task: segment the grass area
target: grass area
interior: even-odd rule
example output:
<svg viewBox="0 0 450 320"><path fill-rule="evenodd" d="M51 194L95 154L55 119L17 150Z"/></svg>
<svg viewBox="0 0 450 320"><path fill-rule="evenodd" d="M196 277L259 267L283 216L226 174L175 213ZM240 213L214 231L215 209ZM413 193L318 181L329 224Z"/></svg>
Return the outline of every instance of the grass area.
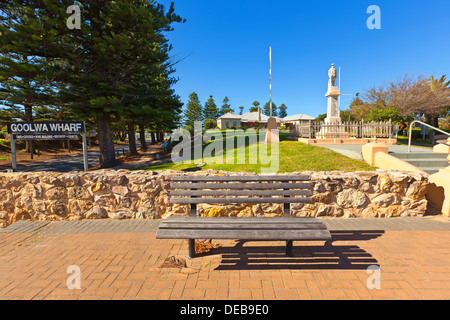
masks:
<svg viewBox="0 0 450 320"><path fill-rule="evenodd" d="M431 140L427 137L426 136L425 140L421 138L412 138L411 140L411 144L421 146L433 148L431 147L433 146ZM397 144L400 145L408 145L409 139L409 137L408 136L398 135L397 140Z"/></svg>
<svg viewBox="0 0 450 320"><path fill-rule="evenodd" d="M302 171L372 171L376 169L362 161L352 159L325 148L307 145L296 141L287 141L288 133L280 133L279 154L279 161L276 172L283 173ZM260 144L252 145L246 144L245 148L246 164L236 164L236 159L237 149L231 150L225 150L225 152L236 151L235 154L233 164L227 164L225 160L223 164L217 163L208 163L210 158L180 164L169 163L147 167L143 170L149 170L158 171L162 170L193 171L205 170L209 169L236 172L244 171L247 172L260 173L266 170L270 167L274 168L274 162L269 151L269 156L262 164L259 158L257 164L249 164L249 154L258 154L259 150ZM203 167L197 168L197 164L201 162L206 163ZM211 143L211 142L203 144L203 151ZM225 158L222 154L218 154L218 156Z"/></svg>

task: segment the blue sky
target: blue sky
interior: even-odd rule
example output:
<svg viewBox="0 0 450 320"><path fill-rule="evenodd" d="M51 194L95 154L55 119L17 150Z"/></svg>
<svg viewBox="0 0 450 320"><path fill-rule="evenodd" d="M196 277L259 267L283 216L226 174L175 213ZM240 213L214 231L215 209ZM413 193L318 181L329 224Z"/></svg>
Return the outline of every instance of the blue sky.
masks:
<svg viewBox="0 0 450 320"><path fill-rule="evenodd" d="M203 105L211 94L219 107L226 95L237 114L242 104L245 113L256 99L263 105L269 100L269 62L268 47L272 46L272 88L273 100L278 106L283 103L287 106L288 115L303 113L313 116L326 113L327 73L331 63L341 67L341 93L346 94L362 93L371 86L398 79L407 74L414 76L422 74L439 77L446 74L450 77L450 0L421 1L413 0L339 0L292 0L286 1L264 0L175 0L175 11L187 21L183 24L175 24L175 31L166 34L174 47L172 54L174 60L181 60L175 67L179 81L174 87L183 102L187 103L189 94L195 91ZM365 12L370 5L377 5L381 10L381 30L369 30L365 22L371 15ZM346 109L353 96L341 96L341 109ZM156 0L168 7L171 1Z"/></svg>

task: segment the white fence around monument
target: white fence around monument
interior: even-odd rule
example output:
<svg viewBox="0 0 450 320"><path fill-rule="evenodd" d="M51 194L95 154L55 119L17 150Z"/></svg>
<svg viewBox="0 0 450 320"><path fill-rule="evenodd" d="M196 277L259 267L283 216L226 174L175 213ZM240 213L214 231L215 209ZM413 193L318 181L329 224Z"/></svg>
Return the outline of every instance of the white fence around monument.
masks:
<svg viewBox="0 0 450 320"><path fill-rule="evenodd" d="M388 138L392 137L392 125L391 121L385 122L367 122L361 121L359 122L346 122L335 124L329 124L322 122L312 122L309 124L294 124L290 125L290 137L315 139L320 138L375 138L373 137L382 138Z"/></svg>

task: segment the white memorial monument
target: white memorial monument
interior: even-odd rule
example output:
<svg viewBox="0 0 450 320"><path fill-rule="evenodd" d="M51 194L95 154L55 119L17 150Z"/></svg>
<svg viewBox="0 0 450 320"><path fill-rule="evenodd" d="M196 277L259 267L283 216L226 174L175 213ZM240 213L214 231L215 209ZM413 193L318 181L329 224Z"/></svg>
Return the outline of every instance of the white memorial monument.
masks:
<svg viewBox="0 0 450 320"><path fill-rule="evenodd" d="M328 72L329 77L327 93L324 95L328 98L327 107L327 116L325 119L325 124L341 124L339 105L338 104L338 98L341 94L338 87L334 85L337 76L337 72L335 68L334 69L334 62Z"/></svg>
<svg viewBox="0 0 450 320"><path fill-rule="evenodd" d="M341 124L341 120L340 115L338 99L341 94L339 91L339 87L334 85L337 77L337 72L335 68L334 67L334 62L328 72L329 79L328 84L328 89L325 95L327 98L327 115L325 119L324 118L324 123L321 127L319 132L317 132L317 138L330 138L343 137L340 131L340 127L335 127L330 125L337 125Z"/></svg>
<svg viewBox="0 0 450 320"><path fill-rule="evenodd" d="M330 78L328 81L328 90L324 97L328 97L327 110L327 116L325 119L325 124L336 124L341 123L341 118L339 113L339 109L338 98L341 94L339 91L339 87L335 86L334 84L336 80L337 74L335 67L333 62L329 71L328 69L328 75Z"/></svg>

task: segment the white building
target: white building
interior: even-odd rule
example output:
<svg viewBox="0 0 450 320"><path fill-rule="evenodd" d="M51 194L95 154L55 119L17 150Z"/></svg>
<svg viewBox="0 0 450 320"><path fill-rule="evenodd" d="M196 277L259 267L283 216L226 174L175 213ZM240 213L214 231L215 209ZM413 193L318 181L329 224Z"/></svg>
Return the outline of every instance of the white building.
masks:
<svg viewBox="0 0 450 320"><path fill-rule="evenodd" d="M217 121L217 125L220 129L224 129L233 127L236 128L241 127L241 123L242 115L235 115L231 113L227 113L216 119L218 120Z"/></svg>
<svg viewBox="0 0 450 320"><path fill-rule="evenodd" d="M300 123L309 124L310 122L315 120L315 118L308 115L302 114L297 114L295 115L289 116L282 119L284 125L285 124L293 124Z"/></svg>
<svg viewBox="0 0 450 320"><path fill-rule="evenodd" d="M266 127L269 117L264 114L260 108L258 108L259 110L255 112L248 112L243 115L235 115L231 113L227 113L223 115L217 119L217 127L221 129L225 129L234 127L235 128L244 127L242 128L257 127ZM290 116L283 118L275 117L279 126L287 125L297 123L307 123L314 120L316 118L303 114L298 114L296 115Z"/></svg>

